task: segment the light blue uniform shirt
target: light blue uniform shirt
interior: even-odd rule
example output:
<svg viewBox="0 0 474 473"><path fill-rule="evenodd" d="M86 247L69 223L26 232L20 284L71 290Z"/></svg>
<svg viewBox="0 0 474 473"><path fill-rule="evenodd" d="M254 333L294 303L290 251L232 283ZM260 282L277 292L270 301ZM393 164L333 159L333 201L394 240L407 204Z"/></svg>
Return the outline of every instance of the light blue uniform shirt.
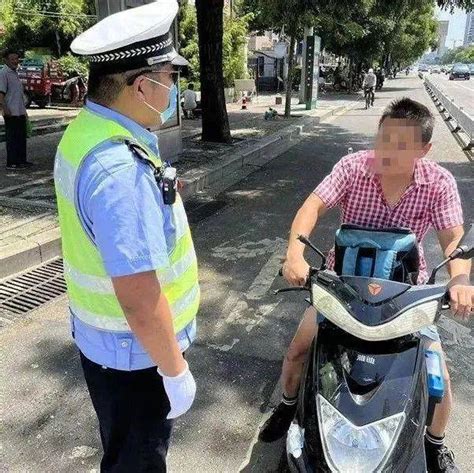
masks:
<svg viewBox="0 0 474 473"><path fill-rule="evenodd" d="M164 204L150 167L135 157L125 144L108 142L95 149L84 159L78 172L76 188L76 205L83 227L97 247L102 257L107 274L112 277L128 275L153 270L168 263L169 248L173 245L175 228L171 216L171 207ZM148 368L155 365L132 332L111 332L92 327L78 319L71 310L72 329L76 344L86 357L98 364L121 370L134 370ZM90 112L115 121L131 132L135 139L159 155L157 137L132 120L117 112L87 100L86 107ZM182 351L186 350L196 338L196 320L176 335Z"/></svg>

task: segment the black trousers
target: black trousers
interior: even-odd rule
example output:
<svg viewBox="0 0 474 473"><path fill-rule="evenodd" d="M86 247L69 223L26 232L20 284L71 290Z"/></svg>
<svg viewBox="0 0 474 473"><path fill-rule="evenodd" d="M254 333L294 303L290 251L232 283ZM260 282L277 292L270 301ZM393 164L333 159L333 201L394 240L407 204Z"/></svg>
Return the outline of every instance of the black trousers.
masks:
<svg viewBox="0 0 474 473"><path fill-rule="evenodd" d="M26 162L26 153L27 149L26 146L27 142L26 115L20 116L12 116L4 117L5 125L6 146L7 154L7 165L19 165Z"/></svg>
<svg viewBox="0 0 474 473"><path fill-rule="evenodd" d="M172 421L166 419L170 406L162 381L155 368L133 371L121 371L103 367L89 360L81 353L81 362L85 378L93 405L99 420L101 437L104 453L101 463L101 473L119 473L166 472L166 459L172 428Z"/></svg>

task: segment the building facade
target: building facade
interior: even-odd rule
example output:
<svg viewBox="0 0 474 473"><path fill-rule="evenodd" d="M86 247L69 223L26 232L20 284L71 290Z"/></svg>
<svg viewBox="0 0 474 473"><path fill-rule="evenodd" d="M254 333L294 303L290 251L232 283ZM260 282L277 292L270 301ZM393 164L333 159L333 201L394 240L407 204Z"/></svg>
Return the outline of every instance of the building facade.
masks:
<svg viewBox="0 0 474 473"><path fill-rule="evenodd" d="M466 46L474 44L474 11L472 11L467 13L466 25L465 29L464 42L463 44Z"/></svg>
<svg viewBox="0 0 474 473"><path fill-rule="evenodd" d="M447 50L446 43L448 33L449 25L449 21L447 20L442 20L438 21L438 41L437 54L441 57L446 51Z"/></svg>

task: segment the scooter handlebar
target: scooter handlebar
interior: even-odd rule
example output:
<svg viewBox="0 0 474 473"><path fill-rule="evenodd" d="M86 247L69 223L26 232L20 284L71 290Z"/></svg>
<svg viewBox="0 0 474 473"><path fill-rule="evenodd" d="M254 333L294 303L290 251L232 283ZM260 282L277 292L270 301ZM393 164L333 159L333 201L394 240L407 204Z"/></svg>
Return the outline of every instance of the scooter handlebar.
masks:
<svg viewBox="0 0 474 473"><path fill-rule="evenodd" d="M449 290L446 290L446 292L441 302L441 310L447 310L451 308L451 301L450 297Z"/></svg>

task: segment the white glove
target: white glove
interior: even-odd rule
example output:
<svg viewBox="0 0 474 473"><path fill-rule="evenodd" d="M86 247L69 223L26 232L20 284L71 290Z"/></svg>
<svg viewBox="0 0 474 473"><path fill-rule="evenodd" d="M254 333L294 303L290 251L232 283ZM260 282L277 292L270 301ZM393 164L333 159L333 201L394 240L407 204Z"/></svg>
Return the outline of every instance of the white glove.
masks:
<svg viewBox="0 0 474 473"><path fill-rule="evenodd" d="M170 377L165 375L157 368L158 373L162 376L164 387L170 403L171 409L167 416L167 419L173 419L182 415L188 411L192 405L196 394L196 384L193 376L190 371L188 363L186 361L186 368L182 373L174 377Z"/></svg>

